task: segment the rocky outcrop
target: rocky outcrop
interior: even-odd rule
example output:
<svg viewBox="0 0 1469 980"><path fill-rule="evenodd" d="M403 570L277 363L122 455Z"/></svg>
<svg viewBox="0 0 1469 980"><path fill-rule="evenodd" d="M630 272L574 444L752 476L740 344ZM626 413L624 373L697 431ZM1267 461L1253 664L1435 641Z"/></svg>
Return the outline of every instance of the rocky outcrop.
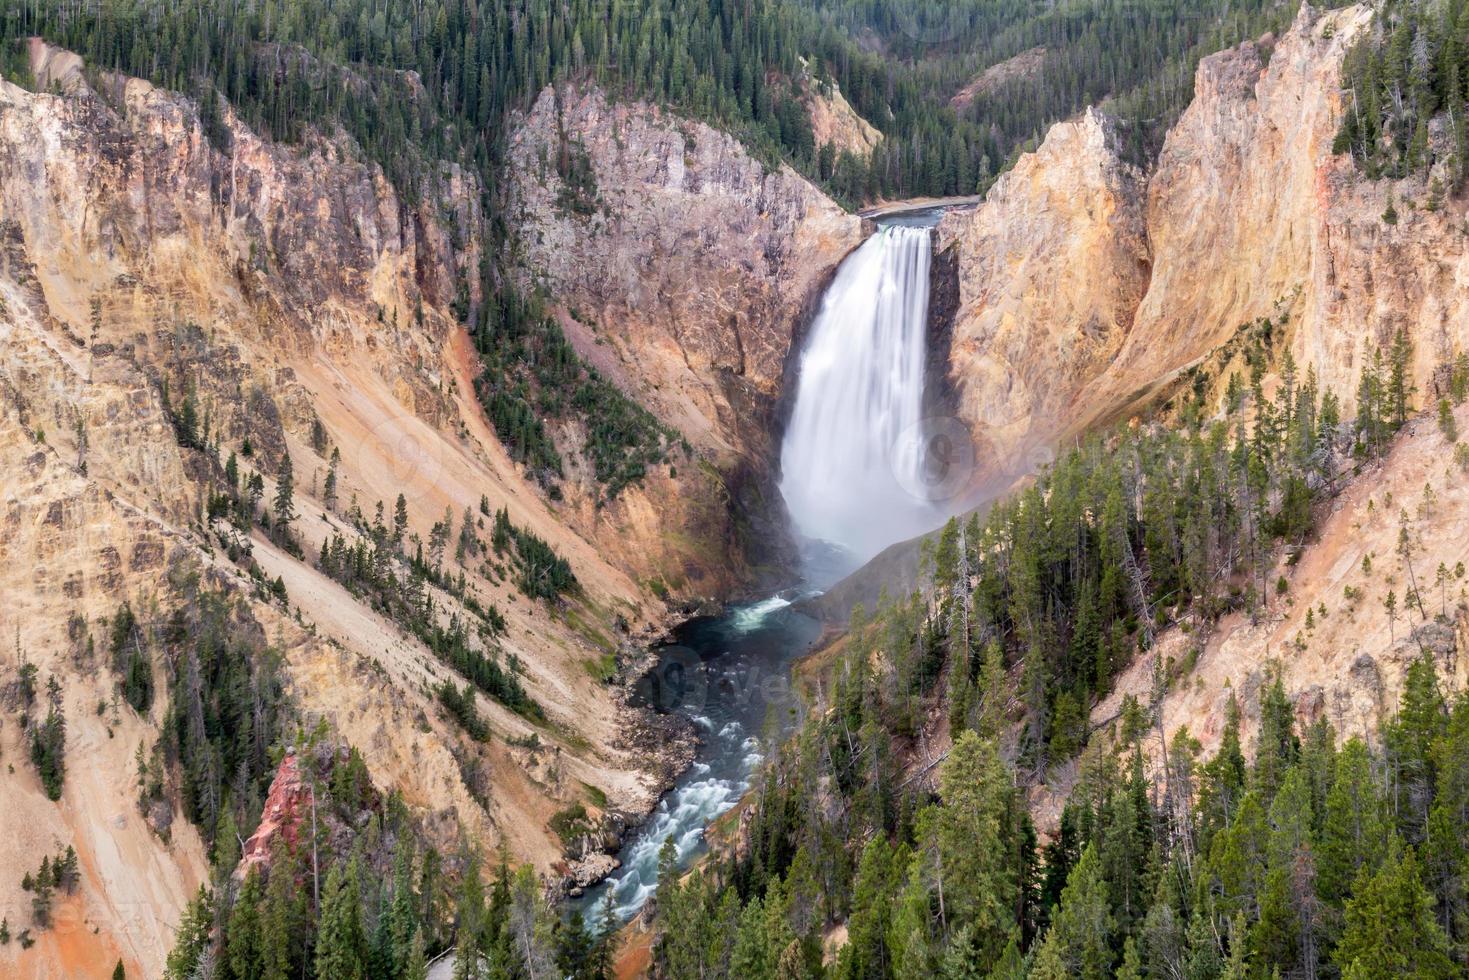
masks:
<svg viewBox="0 0 1469 980"><path fill-rule="evenodd" d="M612 523L632 545L607 544L650 576L669 566L664 582L726 589L738 582L741 560L758 540L780 536L777 527L753 533L748 522L768 520L780 508L768 481L773 463L774 410L792 343L833 267L862 239L861 223L787 166L768 167L727 134L640 103L609 103L599 90L546 89L510 138L509 215L532 277L568 313L563 322L571 339L600 370L682 435L709 466L685 467L676 480L648 485L611 509L586 518L590 534Z"/></svg>
<svg viewBox="0 0 1469 980"><path fill-rule="evenodd" d="M1075 413L1074 397L1120 350L1149 281L1149 258L1142 206L1143 174L1122 161L1115 127L1104 114L1091 109L1078 120L1054 126L1037 152L1023 156L1012 170L999 179L978 209L947 213L936 231L938 249L957 252L960 302L953 328L948 368L958 393L958 412L974 434L984 483L997 487L1046 459L1052 425Z"/></svg>
<svg viewBox="0 0 1469 980"><path fill-rule="evenodd" d="M12 700L1 698L6 718L0 729L0 753L10 763L0 773L8 830L0 844L0 865L15 872L0 877L0 916L9 921L13 937L31 923L31 896L20 889L20 874L34 867L40 855L71 845L78 854L81 880L78 890L55 910L53 929L32 931L36 944L26 951L15 941L0 948L0 973L20 978L57 976L58 966L74 975L107 975L121 958L131 976L159 975L179 912L208 874L205 853L197 832L168 809L160 813L140 813L134 751L157 738L157 722L126 709L97 712L114 697L101 623L124 598L166 597L169 568L188 573L191 548L183 534L79 472L75 446L67 444L47 405L5 360L21 342L35 354L36 339L17 330L13 294L2 293L7 309L0 321L0 540L0 626L9 640L0 651L0 689L12 690L23 659L37 667L41 685L54 676L61 682L68 770L60 803L47 799L29 762L28 744ZM122 444L148 431L148 401L120 387L79 407L115 412ZM42 385L78 387L72 379L31 369Z"/></svg>
<svg viewBox="0 0 1469 980"><path fill-rule="evenodd" d="M303 821L308 820L312 804L312 791L301 778L301 766L295 753L291 752L283 758L272 781L256 830L243 845L238 873L242 878L252 867L269 865L273 850L280 840L287 848L294 848L300 838Z"/></svg>
<svg viewBox="0 0 1469 980"><path fill-rule="evenodd" d="M949 101L949 105L957 111L966 110L977 99L981 99L1003 89L1012 84L1031 79L1043 70L1047 49L1043 46L1037 46L1016 54L987 68L962 87Z"/></svg>
<svg viewBox="0 0 1469 980"><path fill-rule="evenodd" d="M852 107L834 81L818 82L807 74L801 80L803 98L813 133L813 142L818 149L830 145L836 154L849 153L865 160L882 139L882 133Z"/></svg>
<svg viewBox="0 0 1469 980"><path fill-rule="evenodd" d="M940 244L958 251L963 302L955 323L949 368L960 396L958 414L975 435L980 462L975 485L992 490L1047 461L1058 440L1155 402L1185 370L1209 360L1243 325L1272 317L1302 372L1311 367L1352 411L1357 379L1369 351L1403 327L1414 344L1414 382L1422 395L1437 391L1436 367L1469 344L1469 295L1459 284L1469 276L1459 202L1434 203L1423 179L1371 182L1331 148L1343 110L1340 82L1342 60L1371 22L1364 5L1321 13L1304 4L1292 27L1278 41L1269 37L1209 56L1197 68L1195 99L1169 134L1155 169L1146 179L1123 163L1103 117L1095 112L1053 127L1039 151L1022 157L974 212L950 214L940 225ZM1397 224L1381 220L1390 198L1399 202Z"/></svg>

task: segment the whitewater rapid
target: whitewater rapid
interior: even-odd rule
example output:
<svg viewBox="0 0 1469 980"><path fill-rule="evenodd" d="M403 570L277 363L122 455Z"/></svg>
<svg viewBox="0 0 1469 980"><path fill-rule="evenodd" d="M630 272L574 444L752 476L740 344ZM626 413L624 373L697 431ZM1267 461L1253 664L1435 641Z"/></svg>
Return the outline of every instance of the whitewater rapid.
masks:
<svg viewBox="0 0 1469 980"><path fill-rule="evenodd" d="M819 637L819 623L792 608L807 593L780 594L755 602L731 606L724 616L691 621L679 629L678 642L665 648L649 683L639 694L656 709L678 711L697 726L700 742L695 760L619 852L620 867L576 904L591 921L599 921L608 901L621 922L634 916L656 889L660 852L666 840L672 840L679 868L686 868L703 849L706 826L737 804L749 788L764 758L760 734L780 737L796 724L799 707L789 684L789 664Z"/></svg>
<svg viewBox="0 0 1469 980"><path fill-rule="evenodd" d="M711 764L694 761L685 781L664 797L636 838L621 854L622 866L608 881L599 901L611 901L617 920L625 921L635 915L657 888L660 852L666 840L673 839L677 865L685 868L703 845L706 826L733 807L750 787L750 778L763 760L757 739L747 735L741 722L726 722L717 733L709 732L713 722L706 716L692 716L692 720L703 729L703 737L719 739L725 751L737 751L741 756L738 773L727 777L711 777Z"/></svg>

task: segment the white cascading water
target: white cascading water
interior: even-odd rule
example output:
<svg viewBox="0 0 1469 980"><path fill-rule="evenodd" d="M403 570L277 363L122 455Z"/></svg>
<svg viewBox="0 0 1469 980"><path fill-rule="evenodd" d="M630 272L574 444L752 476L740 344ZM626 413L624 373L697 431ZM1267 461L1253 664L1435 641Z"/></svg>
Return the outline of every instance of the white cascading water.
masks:
<svg viewBox="0 0 1469 980"><path fill-rule="evenodd" d="M819 547L808 548L807 585L822 587L893 542L931 530L944 516L938 501L949 490L950 466L941 444L946 434L922 418L930 255L930 226L897 223L884 226L843 262L826 294L802 356L793 413L783 443L781 491L800 534ZM763 759L760 742L750 733L765 723L796 724L784 677L788 659L809 648L820 633L816 622L789 609L801 596L779 595L735 608L691 631L685 651L700 657L701 669L689 675L686 662L665 652L657 672L674 688L677 678L698 677L675 708L702 730L698 759L621 850L619 870L581 899L581 909L596 920L606 904L625 922L656 890L662 845L671 839L680 869L702 849L705 826L736 804L751 784ZM966 434L948 433L960 452L967 444Z"/></svg>
<svg viewBox="0 0 1469 980"><path fill-rule="evenodd" d="M780 488L797 530L811 542L833 545L844 551L848 568L873 556L886 545L928 531L935 523L935 508L924 494L922 412L931 243L929 227L884 225L842 263L823 300L800 363L796 399L782 448Z"/></svg>

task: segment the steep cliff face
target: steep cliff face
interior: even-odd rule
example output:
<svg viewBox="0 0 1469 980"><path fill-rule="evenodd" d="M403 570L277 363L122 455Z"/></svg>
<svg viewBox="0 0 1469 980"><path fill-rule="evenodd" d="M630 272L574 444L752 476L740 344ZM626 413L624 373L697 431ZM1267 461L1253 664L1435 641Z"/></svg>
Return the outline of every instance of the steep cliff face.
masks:
<svg viewBox="0 0 1469 980"><path fill-rule="evenodd" d="M109 620L127 600L145 626L147 655L160 693L169 681L164 623L200 589L226 596L247 632L281 651L288 695L302 720L325 719L361 752L380 787L399 789L432 838L449 847L461 835L551 870L563 857L547 819L598 786L616 807L647 807L661 782L656 747L633 750L619 689L601 683L606 656L663 614L659 604L554 511L498 444L472 395L474 360L449 306L478 263L477 188L451 167L429 172L421 204L408 205L345 137L322 134L295 148L262 141L224 110L225 138L212 146L191 101L134 79L83 74L72 57L33 44L33 74L69 94L37 94L0 82L0 531L1 680L10 717L21 659L60 683L69 767L59 803L44 798L20 725L6 718L0 744L13 765L0 779L14 829L0 844L0 908L16 931L32 918L18 880L43 854L76 847L83 881L31 949L0 948L0 973L25 976L105 975L121 957L130 976L158 976L180 909L207 872L201 840L174 806L141 805L134 754L157 741L166 709L162 693L143 714L118 701L107 649ZM359 541L379 504L390 516L401 491L411 534L425 541L448 510L457 536L469 520L470 558L445 558L478 605L497 605L507 626L494 645L523 665L522 683L548 716L538 725L482 696L477 703L495 738L474 744L435 703L434 687L455 675L417 639L317 568L316 557L331 534ZM569 561L582 591L561 609L526 599L482 549L489 536L481 501L542 538ZM297 558L258 531L242 534L205 510L231 452L245 473L259 472L268 503L286 453L294 463ZM465 603L435 588L437 615L471 617ZM196 449L175 435L187 400ZM337 452L335 503L324 492L333 451ZM273 601L257 583L280 580L287 598Z"/></svg>
<svg viewBox="0 0 1469 980"><path fill-rule="evenodd" d="M830 271L862 238L861 223L788 167L767 168L727 134L638 103L611 104L597 90L547 89L512 136L509 166L510 217L534 278L568 313L563 322L574 342L602 372L644 404L714 465L632 495L589 527L611 524L640 529L625 557L651 574L668 564L682 565L691 583L716 582L729 550L737 563L745 546L738 529L727 525L730 501L746 486L757 493L773 462L770 438L785 362L804 310L814 302ZM779 503L734 500L735 508L756 515Z"/></svg>
<svg viewBox="0 0 1469 980"><path fill-rule="evenodd" d="M1073 398L1120 349L1148 283L1149 257L1140 198L1143 185L1141 172L1121 160L1116 132L1105 115L1090 109L1081 119L1052 127L1040 149L1021 158L1014 169L1000 178L978 209L947 213L936 231L936 248L957 252L960 302L953 329L949 369L958 393L958 412L975 436L984 484L997 488L1043 461L1055 426L1074 413Z"/></svg>
<svg viewBox="0 0 1469 980"><path fill-rule="evenodd" d="M1341 60L1370 21L1369 10L1359 6L1321 15L1304 5L1295 23L1264 60L1262 46L1251 43L1204 59L1197 71L1195 100L1169 135L1147 191L1147 231L1153 257L1153 278L1124 348L1089 398L1097 405L1114 405L1203 357L1252 319L1280 314L1301 316L1300 336L1341 334L1343 325L1311 312L1316 267L1335 225L1347 217L1333 206L1329 174L1340 173L1347 183L1357 183L1348 160L1335 161L1330 150L1343 110L1339 91ZM1340 229L1358 248L1377 236ZM1382 208L1356 216L1375 225ZM1353 379L1340 387L1344 395L1355 388Z"/></svg>
<svg viewBox="0 0 1469 980"><path fill-rule="evenodd" d="M1303 373L1309 367L1352 408L1356 383L1369 346L1383 346L1400 326L1414 340L1414 380L1422 394L1435 390L1435 367L1469 343L1464 307L1463 204L1402 208L1396 226L1381 220L1389 200L1428 202L1422 179L1370 182L1330 148L1343 112L1340 64L1371 22L1364 5L1321 13L1305 5L1288 33L1205 57L1197 70L1195 99L1168 136L1155 170L1145 179L1121 162L1102 115L1054 126L1040 150L1022 158L973 213L948 215L940 226L940 245L958 251L963 302L954 330L950 372L962 395L959 412L979 441L979 485L995 487L1045 461L1055 440L1146 405L1188 368L1208 361L1243 326L1263 316L1288 325L1283 335Z"/></svg>
<svg viewBox="0 0 1469 980"><path fill-rule="evenodd" d="M1312 253L1297 328L1290 343L1298 362L1313 365L1325 384L1355 399L1355 384L1372 348L1385 349L1398 329L1404 330L1414 343L1412 372L1420 404L1429 405L1445 391L1438 368L1469 345L1469 253L1466 248L1464 201L1456 200L1434 209L1431 190L1421 177L1398 182L1363 180L1347 157L1327 158L1317 175L1319 217L1312 236ZM1391 202L1400 216L1394 225L1382 218Z"/></svg>

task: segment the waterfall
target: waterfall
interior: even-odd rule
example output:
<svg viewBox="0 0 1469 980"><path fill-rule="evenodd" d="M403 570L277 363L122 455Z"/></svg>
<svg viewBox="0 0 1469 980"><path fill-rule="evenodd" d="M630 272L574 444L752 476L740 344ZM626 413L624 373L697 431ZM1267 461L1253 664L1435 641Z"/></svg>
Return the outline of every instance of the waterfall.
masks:
<svg viewBox="0 0 1469 980"><path fill-rule="evenodd" d="M893 223L882 227L843 262L825 295L800 362L795 403L782 448L780 488L796 528L811 543L839 547L849 569L894 542L930 530L941 518L927 489L924 446L928 440L922 416L931 241L929 228Z"/></svg>

